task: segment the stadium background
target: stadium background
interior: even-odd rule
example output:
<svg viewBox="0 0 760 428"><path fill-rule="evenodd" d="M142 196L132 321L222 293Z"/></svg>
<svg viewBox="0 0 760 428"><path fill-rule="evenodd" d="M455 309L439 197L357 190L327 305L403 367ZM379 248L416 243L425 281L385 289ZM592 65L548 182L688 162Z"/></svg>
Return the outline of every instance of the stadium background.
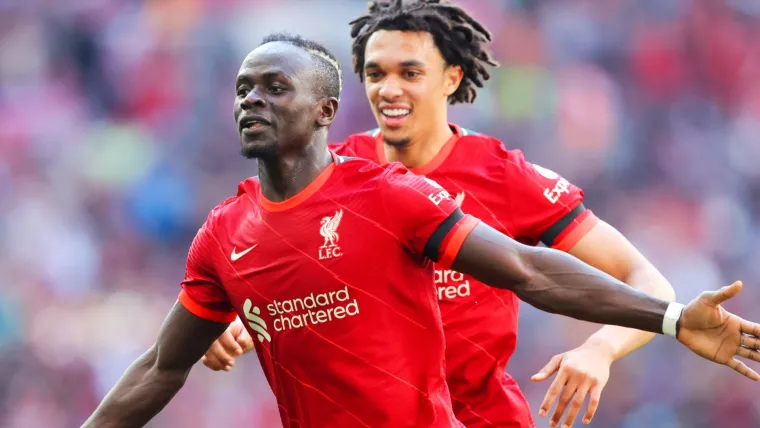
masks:
<svg viewBox="0 0 760 428"><path fill-rule="evenodd" d="M233 79L242 58L270 30L291 30L325 43L339 56L344 68L345 90L331 141L375 126L362 87L350 69L348 21L365 11L366 1L265 0L1 0L0 5L0 381L0 427L78 427L128 365L153 341L159 324L176 297L188 245L209 209L235 190L237 181L255 173L255 165L240 158L232 117ZM681 301L741 277L747 289L729 308L749 318L758 319L760 194L760 9L755 1L621 0L506 1L460 1L494 33L493 53L503 63L473 105L453 108L452 121L503 139L509 147L523 149L528 159L560 172L587 191L587 206L626 234L671 280ZM743 427L760 426L759 388L725 368L700 360L661 336L648 347L615 365L593 427L656 428ZM271 394L252 354L231 373L217 374L197 366L185 387L150 427L278 426L279 422ZM593 326L523 308L518 350L510 366L536 411L549 384L531 384L529 379L553 354L578 346Z"/></svg>

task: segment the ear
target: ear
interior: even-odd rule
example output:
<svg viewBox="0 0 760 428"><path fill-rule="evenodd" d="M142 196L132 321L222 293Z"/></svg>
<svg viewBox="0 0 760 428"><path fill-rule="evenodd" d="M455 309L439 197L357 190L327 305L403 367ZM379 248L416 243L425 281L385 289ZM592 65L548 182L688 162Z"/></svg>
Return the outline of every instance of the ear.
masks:
<svg viewBox="0 0 760 428"><path fill-rule="evenodd" d="M317 122L319 126L326 127L330 126L334 120L338 110L339 102L336 98L332 97L327 97L329 98L324 98L319 101L319 106L320 110Z"/></svg>
<svg viewBox="0 0 760 428"><path fill-rule="evenodd" d="M445 82L444 86L446 98L455 93L459 86L464 76L464 73L462 69L459 65L450 65L444 70L445 75L444 76Z"/></svg>

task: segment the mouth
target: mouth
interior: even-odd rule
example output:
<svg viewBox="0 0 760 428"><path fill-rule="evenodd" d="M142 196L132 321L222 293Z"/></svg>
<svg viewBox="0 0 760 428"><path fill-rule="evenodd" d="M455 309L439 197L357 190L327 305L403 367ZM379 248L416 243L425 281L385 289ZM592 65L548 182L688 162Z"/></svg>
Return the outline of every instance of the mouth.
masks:
<svg viewBox="0 0 760 428"><path fill-rule="evenodd" d="M244 118L240 120L239 125L239 131L242 133L250 133L270 125L270 122L260 117L250 116Z"/></svg>
<svg viewBox="0 0 760 428"><path fill-rule="evenodd" d="M412 110L410 108L402 107L394 107L393 108L389 107L380 108L379 111L380 111L382 123L389 128L399 128L403 126L407 119L410 115Z"/></svg>

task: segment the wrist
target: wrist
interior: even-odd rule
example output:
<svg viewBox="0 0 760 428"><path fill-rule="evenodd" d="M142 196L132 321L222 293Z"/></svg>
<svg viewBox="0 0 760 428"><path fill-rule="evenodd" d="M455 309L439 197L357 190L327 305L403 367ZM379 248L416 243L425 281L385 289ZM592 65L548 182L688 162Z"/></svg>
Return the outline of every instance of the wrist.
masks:
<svg viewBox="0 0 760 428"><path fill-rule="evenodd" d="M581 347L588 349L606 358L611 362L618 360L618 348L607 339L603 337L599 337L595 334L588 338Z"/></svg>
<svg viewBox="0 0 760 428"><path fill-rule="evenodd" d="M671 302L667 308L663 318L662 329L662 334L676 338L677 338L680 330L682 316L685 305L675 302Z"/></svg>

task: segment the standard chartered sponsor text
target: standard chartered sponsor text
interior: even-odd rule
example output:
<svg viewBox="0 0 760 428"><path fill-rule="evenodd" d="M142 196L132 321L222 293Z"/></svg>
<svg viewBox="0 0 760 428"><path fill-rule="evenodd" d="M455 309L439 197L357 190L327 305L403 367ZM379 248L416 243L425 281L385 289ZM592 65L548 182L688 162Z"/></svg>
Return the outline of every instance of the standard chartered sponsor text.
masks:
<svg viewBox="0 0 760 428"><path fill-rule="evenodd" d="M438 300L449 300L457 298L470 296L470 284L469 280L465 280L462 273L451 270L442 270L436 269L435 272L434 280L436 287Z"/></svg>
<svg viewBox="0 0 760 428"><path fill-rule="evenodd" d="M347 285L340 290L321 293L311 293L307 296L280 301L275 300L267 305L268 312L274 318L273 327L278 331L301 328L310 325L315 325L330 322L359 314L359 307L356 299L351 299Z"/></svg>

